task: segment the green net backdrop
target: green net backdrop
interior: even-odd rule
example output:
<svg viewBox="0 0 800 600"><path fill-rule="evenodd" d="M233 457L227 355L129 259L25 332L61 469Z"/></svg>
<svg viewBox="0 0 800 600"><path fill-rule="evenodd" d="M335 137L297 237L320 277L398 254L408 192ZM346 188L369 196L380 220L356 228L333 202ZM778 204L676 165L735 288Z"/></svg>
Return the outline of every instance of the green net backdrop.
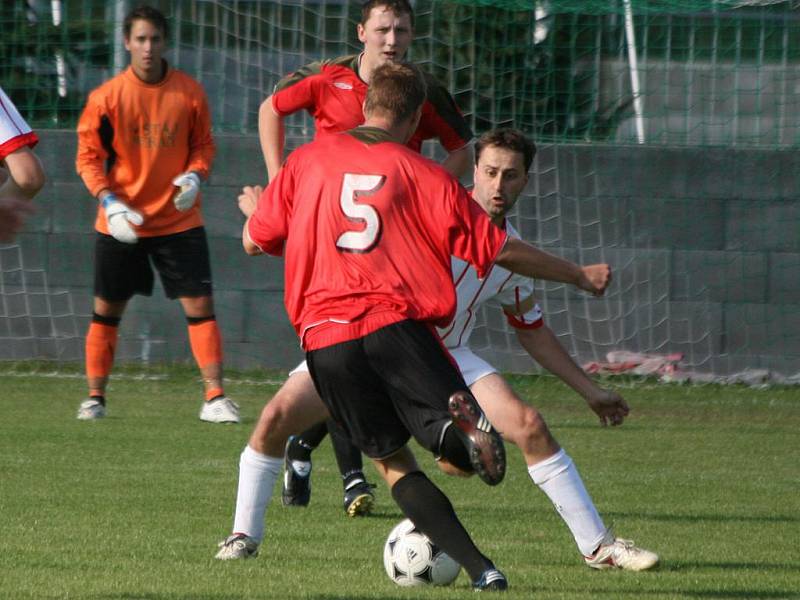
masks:
<svg viewBox="0 0 800 600"><path fill-rule="evenodd" d="M800 372L800 211L797 200L800 178L800 12L797 1L551 1L533 2L415 2L416 26L410 57L445 82L476 132L503 125L518 127L534 136L539 148L528 188L511 220L527 239L578 262L608 261L615 267L616 283L603 300L588 299L559 285L540 286L548 322L579 361L604 360L610 350L683 354L684 369L724 375L746 369L766 369L787 374ZM17 245L0 252L1 339L6 359L44 355L77 359L91 292L91 204L72 170L75 123L88 91L128 64L118 30L130 3L78 0L66 2L6 1L1 8L0 82L29 121L43 133L42 152L55 175L39 200L43 209ZM299 1L194 1L152 2L166 13L172 27L169 60L201 81L208 92L220 150L206 195L206 215L214 253L216 294L231 362L293 361L299 354L287 325L273 326L280 309L281 269L264 272L239 256L240 221L232 202L237 186L264 178L255 137L258 107L280 77L307 62L357 51L358 2ZM122 357L170 361L188 356L179 312L154 298L135 302L123 325ZM533 369L496 309L485 310L474 341L482 353L506 369ZM287 119L290 147L311 139L314 123L303 113ZM276 342L293 350L275 353ZM440 158L435 145L425 151Z"/></svg>

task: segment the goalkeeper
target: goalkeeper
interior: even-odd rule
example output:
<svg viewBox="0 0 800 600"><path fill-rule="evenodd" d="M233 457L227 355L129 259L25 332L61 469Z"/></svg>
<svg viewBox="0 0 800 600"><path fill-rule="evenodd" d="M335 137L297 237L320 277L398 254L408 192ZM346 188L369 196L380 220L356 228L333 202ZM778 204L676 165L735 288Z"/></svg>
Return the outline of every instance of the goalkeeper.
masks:
<svg viewBox="0 0 800 600"><path fill-rule="evenodd" d="M200 84L163 60L168 30L166 19L160 11L144 5L129 13L124 22L124 40L131 59L130 67L90 93L78 125L77 170L90 193L97 199L93 316L86 339L86 369L89 393L78 409L78 420L92 420L106 416L106 387L112 366L118 335L118 327L129 299L135 294L152 295L154 279L151 262L158 271L167 297L179 299L187 319L190 345L203 377L205 396L200 420L215 422L239 422L238 407L224 395L222 379L222 342L214 311L208 246L200 206L200 184L208 175L215 151L206 96Z"/></svg>

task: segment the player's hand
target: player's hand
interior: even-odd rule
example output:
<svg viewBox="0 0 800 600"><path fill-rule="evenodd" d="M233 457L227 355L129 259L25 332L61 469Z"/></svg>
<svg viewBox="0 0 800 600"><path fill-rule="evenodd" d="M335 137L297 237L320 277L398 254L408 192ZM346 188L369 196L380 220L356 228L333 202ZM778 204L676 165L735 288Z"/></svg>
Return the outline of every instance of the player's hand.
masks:
<svg viewBox="0 0 800 600"><path fill-rule="evenodd" d="M184 212L190 209L195 203L200 187L200 178L195 172L188 172L179 175L173 179L173 184L180 188L173 198L173 203L178 211Z"/></svg>
<svg viewBox="0 0 800 600"><path fill-rule="evenodd" d="M238 197L238 204L240 209L244 216L248 218L255 212L258 201L263 191L262 186L244 186L241 193Z"/></svg>
<svg viewBox="0 0 800 600"><path fill-rule="evenodd" d="M596 413L600 420L601 426L617 426L622 424L625 418L629 413L629 408L625 400L617 393L613 391L597 388L597 390L591 394L586 399L591 409Z"/></svg>
<svg viewBox="0 0 800 600"><path fill-rule="evenodd" d="M609 265L605 263L581 266L581 276L578 285L579 288L589 292L596 296L602 296L612 279L611 269Z"/></svg>
<svg viewBox="0 0 800 600"><path fill-rule="evenodd" d="M132 225L138 226L142 225L144 220L142 214L133 210L120 200L114 194L108 194L102 201L102 205L105 210L108 228L111 235L117 240L124 243L132 244L137 242L137 235L135 230Z"/></svg>

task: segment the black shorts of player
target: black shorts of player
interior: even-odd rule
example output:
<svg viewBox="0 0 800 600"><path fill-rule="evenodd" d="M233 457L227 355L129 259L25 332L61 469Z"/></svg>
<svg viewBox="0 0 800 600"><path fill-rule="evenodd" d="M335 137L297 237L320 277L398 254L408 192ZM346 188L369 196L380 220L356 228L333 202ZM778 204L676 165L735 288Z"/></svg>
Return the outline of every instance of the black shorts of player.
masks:
<svg viewBox="0 0 800 600"><path fill-rule="evenodd" d="M386 458L402 448L412 436L426 449L438 454L445 428L451 421L447 406L449 398L457 390L469 390L461 375L436 334L428 324L406 320L382 328L364 337L308 352L306 356L309 370L317 390L337 424L358 448L370 458Z"/></svg>
<svg viewBox="0 0 800 600"><path fill-rule="evenodd" d="M135 244L128 244L118 241L109 235L97 233L95 247L94 295L110 302L126 301L136 294L151 296L154 283L153 267L158 270L167 298L211 296L212 291L209 250L204 227L199 227L182 232L161 236L139 238Z"/></svg>

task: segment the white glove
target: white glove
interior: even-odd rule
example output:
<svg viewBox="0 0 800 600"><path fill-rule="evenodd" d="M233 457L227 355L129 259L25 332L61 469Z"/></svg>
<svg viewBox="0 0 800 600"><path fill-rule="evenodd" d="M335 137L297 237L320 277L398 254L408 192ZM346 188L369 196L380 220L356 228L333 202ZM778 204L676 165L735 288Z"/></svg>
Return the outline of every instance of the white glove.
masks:
<svg viewBox="0 0 800 600"><path fill-rule="evenodd" d="M139 226L143 224L143 216L138 212L133 210L120 200L114 194L109 194L102 200L102 205L105 210L107 223L110 234L117 240L124 243L133 244L137 242L137 235L131 224Z"/></svg>
<svg viewBox="0 0 800 600"><path fill-rule="evenodd" d="M181 189L175 195L173 199L174 204L177 210L183 212L189 210L194 204L199 193L200 179L196 173L192 172L188 172L179 175L173 179L173 184Z"/></svg>

